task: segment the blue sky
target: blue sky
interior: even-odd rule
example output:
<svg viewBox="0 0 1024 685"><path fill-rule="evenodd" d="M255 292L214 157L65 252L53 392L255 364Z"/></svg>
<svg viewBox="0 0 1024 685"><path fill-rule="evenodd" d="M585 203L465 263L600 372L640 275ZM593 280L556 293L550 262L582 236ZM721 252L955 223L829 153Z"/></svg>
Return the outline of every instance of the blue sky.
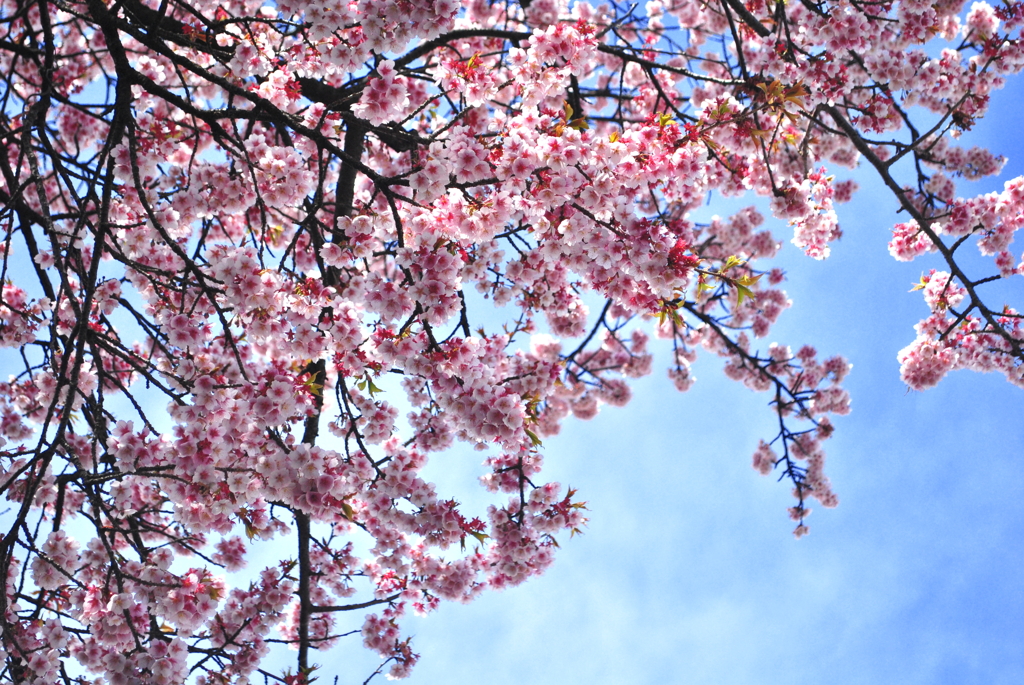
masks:
<svg viewBox="0 0 1024 685"><path fill-rule="evenodd" d="M837 432L829 447L828 471L841 501L838 509L813 512L809 537L795 541L785 509L790 503L789 489L749 467L758 438L774 435L766 398L723 378L715 358L697 362L698 384L685 396L675 392L662 369L636 383L634 401L624 409L607 408L592 422L568 421L559 437L545 440L547 478L577 487L589 506L590 524L584 536L563 541L556 563L545 575L509 591L488 593L469 606L447 605L426 619L410 618L404 623L422 657L410 684L684 683L726 685L781 683L1019 684L1024 681L1024 454L1024 393L997 376L956 371L927 393L908 392L899 379L895 353L914 338L912 326L928 312L919 293L907 292L925 269L941 266L928 256L906 265L893 261L886 248L896 203L860 171L861 193L839 211L845 234L825 263L805 259L787 242L783 255L794 305L765 342L814 343L822 355L845 354L855 367L846 384L853 396L853 414L836 419ZM1001 178L959 188L962 195L1000 189L1004 180L1024 173L1024 149L1018 135L1023 88L1012 84L996 96L992 113L962 143L987 145L1011 158ZM445 493L453 488L471 499L479 454L460 452L436 457L429 470ZM320 661L354 680L373 670L373 659L355 646ZM1024 291L1019 280L1003 289L1020 308Z"/></svg>

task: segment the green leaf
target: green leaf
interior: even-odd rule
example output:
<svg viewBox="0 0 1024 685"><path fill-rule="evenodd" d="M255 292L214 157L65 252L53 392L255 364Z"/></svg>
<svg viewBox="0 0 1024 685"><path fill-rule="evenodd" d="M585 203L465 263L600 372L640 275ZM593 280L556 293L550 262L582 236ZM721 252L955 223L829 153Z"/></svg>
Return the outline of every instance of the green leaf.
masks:
<svg viewBox="0 0 1024 685"><path fill-rule="evenodd" d="M736 283L743 286L751 286L759 281L764 274L759 274L755 276L748 274L735 279Z"/></svg>
<svg viewBox="0 0 1024 685"><path fill-rule="evenodd" d="M323 385L316 382L316 376L311 376L302 381L302 387L303 387L314 396L318 397L322 395Z"/></svg>
<svg viewBox="0 0 1024 685"><path fill-rule="evenodd" d="M736 282L735 284L737 291L737 307L739 307L745 297L752 300L755 299L755 294L746 286Z"/></svg>
<svg viewBox="0 0 1024 685"><path fill-rule="evenodd" d="M722 268L720 273L723 273L736 266L738 266L744 263L740 258L735 255L730 255L727 259Z"/></svg>
<svg viewBox="0 0 1024 685"><path fill-rule="evenodd" d="M533 446L542 446L542 442L540 438L532 431L528 429L525 429L526 434L530 439Z"/></svg>

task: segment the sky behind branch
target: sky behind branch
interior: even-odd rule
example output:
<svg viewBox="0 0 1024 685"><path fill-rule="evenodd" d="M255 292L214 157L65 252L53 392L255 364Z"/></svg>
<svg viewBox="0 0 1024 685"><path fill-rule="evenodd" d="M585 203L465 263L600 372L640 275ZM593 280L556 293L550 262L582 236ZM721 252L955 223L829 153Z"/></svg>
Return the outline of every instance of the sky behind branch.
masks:
<svg viewBox="0 0 1024 685"><path fill-rule="evenodd" d="M791 497L785 485L752 470L749 459L760 438L775 435L767 400L724 378L718 360L702 356L696 367L698 384L684 396L676 392L662 371L668 355L660 348L655 374L636 383L633 401L624 409L605 408L593 422L567 421L562 434L545 441L547 478L578 488L592 519L584 536L565 541L548 574L509 591L486 593L470 606L444 604L438 613L406 624L422 657L409 683L517 685L655 683L742 685L774 683L997 685L1024 683L1024 535L1024 393L998 376L959 371L925 393L908 392L899 379L896 352L914 339L913 325L928 313L920 294L907 292L923 271L942 266L932 255L904 265L889 257L886 246L895 216L895 200L862 169L855 174L862 187L852 203L838 207L844 234L827 261L814 263L789 244L787 227L772 224L777 236L787 241L783 256L794 303L766 340L792 345L814 344L822 355L844 354L855 366L845 385L853 395L853 414L837 419L827 469L841 503L836 510L814 510L809 537L795 541L785 512ZM1019 111L1024 89L1012 82L994 98L993 110L961 144L986 145L1010 158L1002 177L958 186L961 195L1001 189L1004 181L1024 173ZM436 456L430 474L471 491L473 452ZM356 645L338 659L367 659Z"/></svg>

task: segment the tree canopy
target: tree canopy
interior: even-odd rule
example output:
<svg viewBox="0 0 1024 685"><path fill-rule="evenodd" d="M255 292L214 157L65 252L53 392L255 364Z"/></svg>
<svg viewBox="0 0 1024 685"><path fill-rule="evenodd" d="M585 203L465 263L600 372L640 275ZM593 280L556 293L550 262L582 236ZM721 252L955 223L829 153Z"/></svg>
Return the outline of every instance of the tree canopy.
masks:
<svg viewBox="0 0 1024 685"><path fill-rule="evenodd" d="M662 364L680 392L693 386L691 366L701 350L725 359L725 375L765 395L778 429L753 447L753 468L789 481L797 537L812 502L832 508L838 501L823 467L832 416L849 412L844 358L821 358L811 344L764 342L790 301L776 257L783 231L810 258L824 260L841 232L836 208L856 191L849 169L871 169L900 206L888 251L900 261L934 252L942 262L917 284L931 312L899 355L901 379L913 390L927 390L953 369L996 371L1024 387L1022 317L995 285L1024 275L1024 262L1010 246L1024 219L1024 177L1009 181L1002 192L959 198L956 183L998 174L1004 160L988 150L958 146L1008 76L1024 66L1024 5L950 2L653 0L644 6L539 0L354 0L350 2L0 0L0 173L3 287L0 338L9 379L0 384L0 488L9 504L0 551L3 683L238 683L374 677L328 670L315 653L358 638L382 659L377 673L403 678L418 659L401 617L523 582L552 564L558 544L586 524L585 494L543 479L544 442L570 416L587 419L630 400L630 381ZM493 497L487 511L469 511L420 475L428 458L443 459L457 441L477 447L484 462L480 483ZM765 197L771 218L752 206L705 223L693 217L709 199ZM651 335L670 341L672 357L658 361L647 347ZM294 648L289 670L268 665L268 654Z"/></svg>

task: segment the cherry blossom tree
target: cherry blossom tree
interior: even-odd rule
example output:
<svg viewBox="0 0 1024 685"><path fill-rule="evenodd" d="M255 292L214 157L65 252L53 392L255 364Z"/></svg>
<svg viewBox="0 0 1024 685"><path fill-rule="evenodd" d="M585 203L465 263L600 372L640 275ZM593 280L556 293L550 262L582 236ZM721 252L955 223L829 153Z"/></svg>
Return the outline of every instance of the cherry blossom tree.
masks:
<svg viewBox="0 0 1024 685"><path fill-rule="evenodd" d="M652 372L649 335L666 340L668 374L681 392L694 384L691 366L701 350L723 358L726 375L767 396L779 430L752 448L754 468L789 482L798 537L810 502L838 503L823 468L831 415L849 412L843 358L819 359L814 347L762 343L789 302L775 258L783 228L810 258L825 259L840 232L835 205L850 199L856 184L832 174L859 165L874 171L901 208L888 249L899 261L937 252L919 287L931 312L898 356L902 378L915 391L935 385L951 369L995 371L1024 386L1022 317L991 286L1024 273L1010 242L1024 220L1024 177L997 193L959 198L956 182L996 174L1003 159L956 142L986 111L991 93L1024 64L1024 3L899 0L653 0L644 6L543 0L277 0L0 0L0 187L3 269L0 338L9 379L0 384L0 485L7 502L0 552L3 683L292 683L408 674L419 657L402 629L402 616L523 582L551 564L557 543L585 525L585 504L573 490L542 479L543 443L569 415L584 419L630 400L629 380ZM427 458L447 460L456 441L478 448L491 507L472 512L422 478ZM333 673L320 654L350 635L382 658L375 674ZM763 196L773 219L752 207L701 224L693 216L709 197Z"/></svg>

